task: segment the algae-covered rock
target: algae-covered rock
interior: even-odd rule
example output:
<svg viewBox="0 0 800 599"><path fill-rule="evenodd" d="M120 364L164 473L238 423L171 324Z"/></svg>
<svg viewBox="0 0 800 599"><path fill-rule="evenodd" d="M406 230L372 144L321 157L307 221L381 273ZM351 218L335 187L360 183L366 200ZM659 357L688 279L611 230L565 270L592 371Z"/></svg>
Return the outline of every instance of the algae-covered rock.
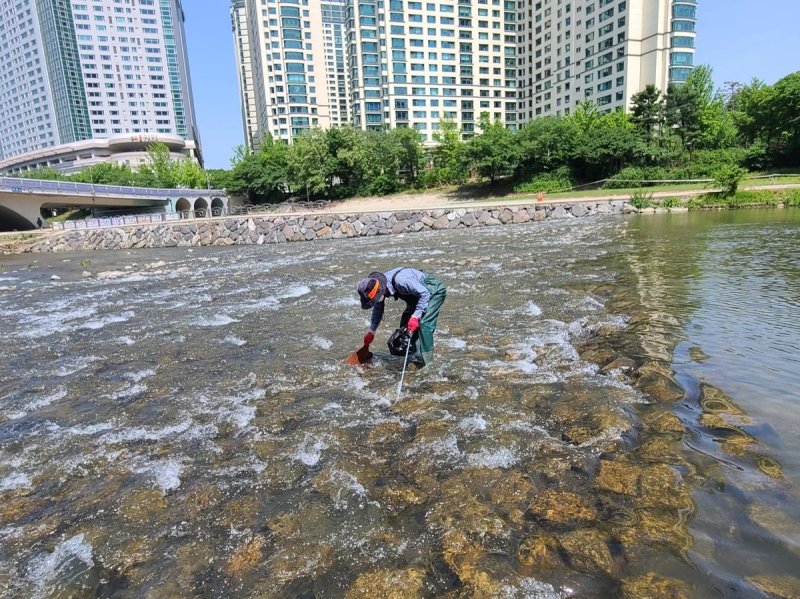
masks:
<svg viewBox="0 0 800 599"><path fill-rule="evenodd" d="M602 460L594 481L594 485L599 489L625 495L634 496L639 496L639 478L642 472L642 468L629 462L620 460L618 461Z"/></svg>
<svg viewBox="0 0 800 599"><path fill-rule="evenodd" d="M14 496L10 494L5 494L5 497L0 496L0 525L20 524L25 519L33 517L47 503L43 499L28 495Z"/></svg>
<svg viewBox="0 0 800 599"><path fill-rule="evenodd" d="M773 458L769 456L759 455L757 459L757 466L760 471L771 478L778 480L783 479L783 470L781 464Z"/></svg>
<svg viewBox="0 0 800 599"><path fill-rule="evenodd" d="M657 574L649 573L644 575L629 579L623 581L621 586L622 596L626 599L690 599L692 596L690 586L681 581L656 575Z"/></svg>
<svg viewBox="0 0 800 599"><path fill-rule="evenodd" d="M366 442L368 446L384 445L398 443L404 439L406 429L400 422L382 422L373 427L370 431L367 437Z"/></svg>
<svg viewBox="0 0 800 599"><path fill-rule="evenodd" d="M671 402L679 400L684 397L684 391L676 381L671 376L655 370L646 372L636 380L636 387L654 399L661 402Z"/></svg>
<svg viewBox="0 0 800 599"><path fill-rule="evenodd" d="M238 578L248 573L257 567L262 561L264 548L266 544L266 539L261 535L256 535L247 540L234 550L226 562L225 569L229 576L234 578Z"/></svg>
<svg viewBox="0 0 800 599"><path fill-rule="evenodd" d="M294 544L281 548L268 558L271 574L278 584L283 585L302 578L317 578L326 572L335 563L336 555L336 549L328 543L322 542L306 542L304 543Z"/></svg>
<svg viewBox="0 0 800 599"><path fill-rule="evenodd" d="M591 521L597 519L597 511L589 505L586 499L574 493L554 490L546 490L536 496L529 509L530 513L537 519L553 524L562 524Z"/></svg>
<svg viewBox="0 0 800 599"><path fill-rule="evenodd" d="M665 437L655 437L644 442L636 449L635 454L636 459L656 463L667 463L675 465L685 462L682 452L682 443L678 440Z"/></svg>
<svg viewBox="0 0 800 599"><path fill-rule="evenodd" d="M245 496L234 498L223 506L221 515L223 524L227 527L231 527L237 529L243 529L254 528L257 524L259 519L258 516L262 503L258 498L252 495L245 495Z"/></svg>
<svg viewBox="0 0 800 599"><path fill-rule="evenodd" d="M373 598L379 597L385 599L414 599L424 597L425 571L419 568L410 568L402 570L393 570L385 569L366 573L360 576L345 594L346 599Z"/></svg>
<svg viewBox="0 0 800 599"><path fill-rule="evenodd" d="M218 487L211 483L200 483L189 490L183 498L184 506L184 512L187 519L192 520L203 514L208 513L222 501L223 497L222 493Z"/></svg>
<svg viewBox="0 0 800 599"><path fill-rule="evenodd" d="M409 508L409 507L423 505L428 501L428 494L411 486L405 485L393 485L395 484L373 489L377 499L387 510L391 515L396 515Z"/></svg>
<svg viewBox="0 0 800 599"><path fill-rule="evenodd" d="M162 492L157 489L138 490L124 498L119 508L119 512L122 518L133 522L139 524L150 522L157 519L167 507L167 501Z"/></svg>
<svg viewBox="0 0 800 599"><path fill-rule="evenodd" d="M625 356L620 356L602 367L601 372L608 372L615 371L630 372L635 370L637 366L634 360Z"/></svg>
<svg viewBox="0 0 800 599"><path fill-rule="evenodd" d="M706 383L701 383L700 388L700 405L704 412L713 413L723 413L732 415L743 416L745 415L744 411L733 403L731 398L718 388Z"/></svg>
<svg viewBox="0 0 800 599"><path fill-rule="evenodd" d="M788 575L776 575L772 576L766 575L762 576L748 577L746 580L757 589L771 597L782 599L800 599L800 578Z"/></svg>
<svg viewBox="0 0 800 599"><path fill-rule="evenodd" d="M571 567L582 572L612 575L614 563L611 553L602 535L597 530L578 530L565 533L558 538L561 549Z"/></svg>
<svg viewBox="0 0 800 599"><path fill-rule="evenodd" d="M519 561L524 565L540 569L550 569L558 567L562 565L562 561L559 552L559 546L558 541L555 537L543 534L539 534L526 537L522 540L519 547L518 556Z"/></svg>
<svg viewBox="0 0 800 599"><path fill-rule="evenodd" d="M686 429L680 419L672 413L659 411L648 415L642 419L646 426L656 432L663 433L684 433Z"/></svg>
<svg viewBox="0 0 800 599"><path fill-rule="evenodd" d="M593 363L603 367L613 362L620 356L612 349L604 347L597 347L595 348L588 349L580 353L580 357L584 361Z"/></svg>

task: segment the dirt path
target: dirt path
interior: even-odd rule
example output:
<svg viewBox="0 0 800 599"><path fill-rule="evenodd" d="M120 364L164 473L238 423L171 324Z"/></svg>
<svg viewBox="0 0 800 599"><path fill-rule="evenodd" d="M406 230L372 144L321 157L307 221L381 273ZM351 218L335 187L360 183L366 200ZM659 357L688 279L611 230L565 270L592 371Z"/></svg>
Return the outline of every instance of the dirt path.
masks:
<svg viewBox="0 0 800 599"><path fill-rule="evenodd" d="M484 198L476 197L474 193L460 193L454 190L413 194L402 194L380 197L355 198L333 202L327 207L317 212L348 213L392 211L482 206L526 204L536 202L537 198L535 194L513 194L489 196ZM543 204L573 203L577 201L601 201L630 200L631 193L615 193L611 191L607 194L586 196L588 195L560 196L555 199L548 198L545 193ZM652 198L665 198L670 197L687 198L719 190L710 188L697 188L699 189L652 192ZM741 186L740 190L775 190L800 188L800 184L772 184L764 185Z"/></svg>

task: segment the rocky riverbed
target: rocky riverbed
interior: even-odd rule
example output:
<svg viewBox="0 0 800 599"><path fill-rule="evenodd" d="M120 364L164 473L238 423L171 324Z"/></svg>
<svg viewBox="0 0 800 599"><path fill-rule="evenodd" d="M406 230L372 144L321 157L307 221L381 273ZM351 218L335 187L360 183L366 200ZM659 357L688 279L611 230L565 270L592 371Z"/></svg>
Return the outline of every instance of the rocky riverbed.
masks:
<svg viewBox="0 0 800 599"><path fill-rule="evenodd" d="M714 485L742 497L746 489L726 474L725 463L734 464L765 498L794 498L795 488L753 430L759 423L718 385L682 380L670 361L679 338L677 317L648 299L657 292L661 263L631 231L630 221L604 217L493 229L443 230L352 241L228 248L191 248L17 257L0 275L4 343L0 355L0 590L10 596L91 596L444 597L639 597L796 596L797 523L765 502L748 500L745 513L730 513L731 527L758 526L773 546L772 561L751 569L743 549L739 574L732 575L694 522L698 517L697 490ZM408 373L402 397L395 394L401 364L378 345L373 366L356 370L342 361L360 342L368 315L359 309L353 286L366 271L412 263L439 276L448 287L433 366ZM697 428L721 451L717 456L690 448ZM378 340L385 339L402 310L391 303Z"/></svg>

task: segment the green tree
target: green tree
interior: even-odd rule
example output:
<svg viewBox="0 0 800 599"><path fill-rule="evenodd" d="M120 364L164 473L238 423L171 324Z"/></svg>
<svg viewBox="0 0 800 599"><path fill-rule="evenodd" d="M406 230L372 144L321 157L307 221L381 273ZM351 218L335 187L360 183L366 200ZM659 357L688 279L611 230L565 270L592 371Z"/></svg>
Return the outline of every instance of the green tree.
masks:
<svg viewBox="0 0 800 599"><path fill-rule="evenodd" d="M206 174L207 174L209 183L212 189L227 189L230 187L231 179L231 171L222 169L206 169Z"/></svg>
<svg viewBox="0 0 800 599"><path fill-rule="evenodd" d="M575 154L579 134L578 129L573 120L557 117L543 117L531 121L518 132L516 139L520 154L520 163L518 169L518 176L530 177L540 173L552 171L568 165Z"/></svg>
<svg viewBox="0 0 800 599"><path fill-rule="evenodd" d="M644 90L633 95L631 99L632 103L630 112L631 116L631 121L644 137L648 140L652 139L654 135L662 126L664 119L664 102L660 91L652 84L648 84Z"/></svg>
<svg viewBox="0 0 800 599"><path fill-rule="evenodd" d="M691 153L699 144L701 137L701 102L696 88L688 85L673 85L669 87L665 103L665 121L668 126L673 128L681 140L682 146Z"/></svg>
<svg viewBox="0 0 800 599"><path fill-rule="evenodd" d="M280 141L275 141L268 133L260 145L258 151L252 153L236 154L233 168L230 172L225 187L230 193L246 195L250 202L257 203L270 202L277 202L283 199L287 188L288 174L288 159L289 149L287 145Z"/></svg>
<svg viewBox="0 0 800 599"><path fill-rule="evenodd" d="M600 120L601 116L597 109L596 105L590 100L584 100L577 103L575 110L565 119L573 124L580 133L589 133L600 125Z"/></svg>
<svg viewBox="0 0 800 599"><path fill-rule="evenodd" d="M176 170L170 155L170 151L167 145L159 142L150 145L147 149L147 163L140 166L139 172L142 181L147 187L176 188Z"/></svg>
<svg viewBox="0 0 800 599"><path fill-rule="evenodd" d="M499 120L492 121L487 113L483 112L480 117L480 123L481 133L471 139L467 147L467 155L481 176L489 179L492 184L498 177L508 175L514 172L518 166L520 157L514 134Z"/></svg>
<svg viewBox="0 0 800 599"><path fill-rule="evenodd" d="M391 130L386 134L389 138L390 144L394 149L399 172L404 177L407 184L413 184L416 180L424 164L425 154L419 133L413 129L405 127L400 127Z"/></svg>
<svg viewBox="0 0 800 599"><path fill-rule="evenodd" d="M300 136L296 137L289 149L287 165L289 178L292 188L302 191L307 199L322 194L331 188L333 174L336 170L336 159L329 153L325 132L318 129L312 129Z"/></svg>
<svg viewBox="0 0 800 599"><path fill-rule="evenodd" d="M464 183L468 176L468 160L465 143L461 139L461 130L455 122L448 119L440 121L439 129L432 135L437 144L432 153L433 159L434 177L437 183Z"/></svg>

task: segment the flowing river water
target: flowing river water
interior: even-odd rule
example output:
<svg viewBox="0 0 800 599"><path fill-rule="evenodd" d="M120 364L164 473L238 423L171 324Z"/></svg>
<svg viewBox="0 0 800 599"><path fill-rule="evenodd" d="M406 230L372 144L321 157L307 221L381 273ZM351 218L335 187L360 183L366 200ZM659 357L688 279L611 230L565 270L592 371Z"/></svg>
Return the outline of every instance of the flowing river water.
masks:
<svg viewBox="0 0 800 599"><path fill-rule="evenodd" d="M6 597L679 597L797 597L800 567L800 358L800 210L766 210L582 219L515 226L272 246L13 256L2 259L0 288L0 596ZM353 287L366 272L409 264L438 275L449 289L437 331L435 364L406 374L402 396L396 396L402 361L389 355L384 343L403 309L390 301L369 368L348 367L343 359L359 345L370 314L361 310Z"/></svg>

